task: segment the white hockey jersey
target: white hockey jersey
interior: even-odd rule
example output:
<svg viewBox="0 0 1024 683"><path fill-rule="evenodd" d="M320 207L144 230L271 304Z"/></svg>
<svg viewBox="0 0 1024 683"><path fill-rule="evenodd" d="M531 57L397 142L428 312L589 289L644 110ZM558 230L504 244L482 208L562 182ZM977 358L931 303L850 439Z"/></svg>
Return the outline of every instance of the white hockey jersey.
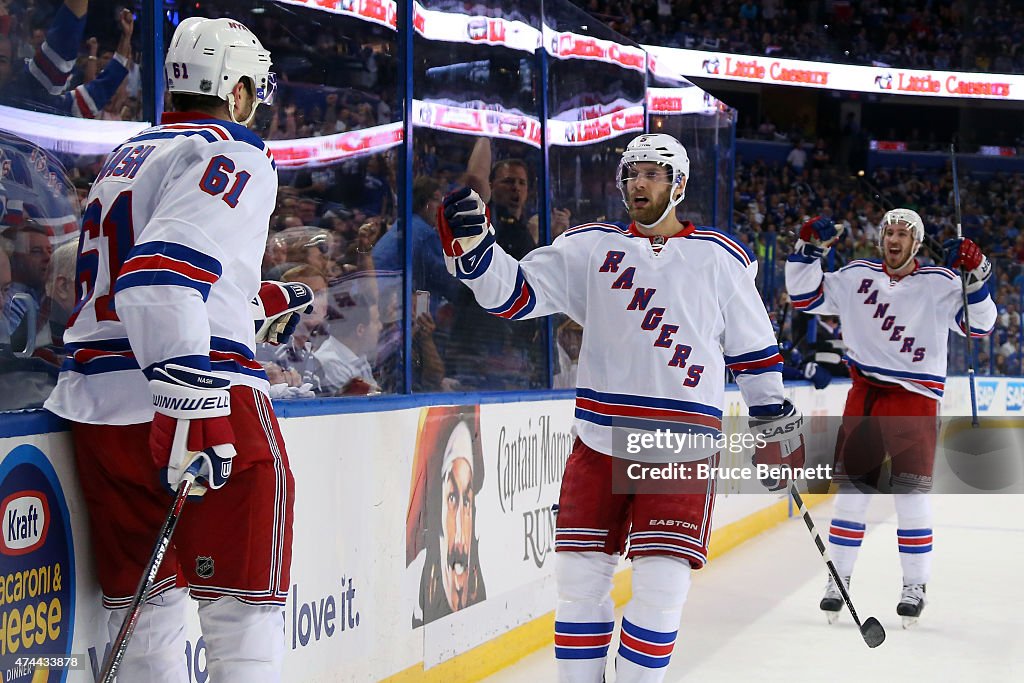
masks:
<svg viewBox="0 0 1024 683"><path fill-rule="evenodd" d="M591 222L566 231L549 246L538 247L518 262L495 244L490 257L485 256L471 274L459 276L472 289L478 302L491 313L510 319L525 319L563 311L584 327L578 370L575 424L580 439L598 452L613 454L613 427L653 430L684 425L684 430L709 434L721 429L726 365L733 370L744 398L749 406L775 406L783 403L782 362L772 327L754 282L758 264L743 246L723 233L687 224L684 230L665 241L660 251L633 227Z"/></svg>
<svg viewBox="0 0 1024 683"><path fill-rule="evenodd" d="M254 360L255 332L249 303L259 290L261 262L277 191L277 175L272 156L260 138L243 126L194 114L166 114L162 125L144 130L115 149L106 160L92 188L83 218L77 269L80 296L64 336L68 356L46 408L72 421L103 424L134 424L150 421L153 413L146 375L140 370L173 358L226 374L233 383L245 384L267 392L270 388L261 366Z"/></svg>
<svg viewBox="0 0 1024 683"><path fill-rule="evenodd" d="M795 309L814 314L839 315L847 348L847 362L867 377L898 384L913 392L938 400L942 397L946 378L948 328L964 335L961 282L958 274L944 267L918 265L910 274L898 279L890 278L880 260L855 260L833 273L823 273L820 260L794 252L786 263L786 286ZM997 310L988 292L987 284L969 297L969 315L972 337L986 336L992 332Z"/></svg>

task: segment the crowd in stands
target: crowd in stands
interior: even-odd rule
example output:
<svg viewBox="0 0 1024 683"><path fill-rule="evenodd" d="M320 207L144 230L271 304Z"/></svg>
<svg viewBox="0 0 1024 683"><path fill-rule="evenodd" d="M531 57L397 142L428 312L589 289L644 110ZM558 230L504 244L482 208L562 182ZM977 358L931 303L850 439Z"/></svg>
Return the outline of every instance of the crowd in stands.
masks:
<svg viewBox="0 0 1024 683"><path fill-rule="evenodd" d="M618 32L640 43L691 49L906 68L1013 73L1024 73L1024 6L1008 0L759 0L644 0L638 3L621 0L572 0L576 4Z"/></svg>
<svg viewBox="0 0 1024 683"><path fill-rule="evenodd" d="M277 398L363 395L404 391L403 285L404 237L398 218L394 151L315 170L283 173L263 266L264 278L306 282L316 293L316 310L304 316L290 345L260 348L257 358L269 372ZM444 193L463 182L484 190L503 247L521 257L543 240L531 230L535 185L527 165L514 159L491 159L492 145L482 138L471 148L463 147L463 165L445 157L427 161L418 153L418 173L413 185L411 330L412 390L431 392L543 388L547 385L545 324L501 321L480 311L467 290L446 274L436 231L436 212ZM815 347L806 340L810 317L795 313L785 293L783 269L800 224L809 216L825 213L844 226L843 238L835 245L830 267L837 268L854 258L875 258L878 226L888 202L917 210L925 220L929 242L918 255L924 263L942 262L934 246L955 234L950 170L879 169L863 180L812 154L798 170L792 161L778 165L740 159L735 173L734 231L761 262L759 284L789 361L800 364L813 357ZM1024 374L1020 312L1024 278L1024 174L962 177L963 233L978 242L995 265L992 290L999 312L995 333L976 347L979 374ZM74 300L74 242L54 248L44 235L30 231L4 235L0 258L0 286L6 295L0 313L10 340L25 313L11 293L28 291L39 305L33 378L44 365L50 382L62 358L60 333ZM555 387L572 387L582 331L572 322L560 317L551 327ZM821 318L818 340L842 337L837 320ZM11 382L27 362L8 359L0 372ZM573 217L552 214L553 230L563 230ZM438 151L428 135L417 146L418 152ZM32 394L40 402L47 392L45 382Z"/></svg>
<svg viewBox="0 0 1024 683"><path fill-rule="evenodd" d="M916 209L926 224L927 243L918 254L921 262L942 264L941 243L956 235L951 168L933 171L903 168L881 169L863 180L833 165L808 165L798 172L791 163L773 166L759 161L738 163L734 192L735 232L760 258L762 291L782 338L799 348L805 332L805 316L795 315L782 286L784 263L793 246L796 232L807 217L826 214L845 228L843 236L833 249L832 263L835 269L854 259L877 258L878 225L886 210L894 206ZM995 266L990 287L999 312L994 334L977 345L977 361L982 374L1022 374L1024 360L1020 314L1024 284L1024 173L961 177L962 233L978 243ZM951 354L955 366L960 360Z"/></svg>
<svg viewBox="0 0 1024 683"><path fill-rule="evenodd" d="M482 312L467 289L447 275L436 230L436 212L444 193L468 183L488 201L499 244L518 258L546 241L544 223L553 238L574 223L623 217L614 181L607 172L618 160L614 142L589 148L579 157L573 149L552 151L546 185L537 185L538 152L521 144L418 129L413 140L411 221L406 229L401 217L402 148L345 158L327 165L279 170L280 184L263 263L264 278L307 283L316 293L316 309L304 317L290 345L261 348L257 356L273 382L275 397L347 396L412 391L517 390L547 388L549 364L555 388L573 387L582 329L564 317L547 322L506 322ZM799 226L807 217L825 213L844 225L845 234L832 253L833 268L855 258L873 258L884 201L918 210L937 243L954 235L950 170L882 169L862 180L848 170L862 167L851 160L865 135L849 127L837 142L814 137L812 128L779 131L767 118L744 134L793 145L784 164L740 160L735 173L734 230L761 260L760 286L790 361L808 358L807 316L794 315L784 291L783 266ZM283 21L267 12L258 29L274 55L281 79L275 104L259 113L254 128L266 140L313 138L372 128L398 119L392 44L371 37L357 43L336 27ZM29 358L0 352L0 388L11 384L40 405L63 357L61 334L75 299L74 243L58 244L36 225L5 226L0 234L0 341L7 349L35 347ZM996 266L993 291L1000 313L995 334L977 348L981 374L1024 374L1020 315L1024 276L1024 174L962 177L964 233L978 242ZM683 2L612 3L596 0L585 7L625 33L647 30L644 25L701 25L701 41L719 26L746 26L747 33L768 26L818 26L824 16L844 12L843 3ZM12 50L8 66L20 68L33 60L60 5L30 0L0 0L0 99L15 70L4 71L4 45ZM122 13L95 40L83 37L67 90L99 79L117 46L132 40L130 17ZM112 101L124 119L139 116L138 59L133 56ZM848 23L875 26L867 35L894 30L904 10L879 16L876 3L864 2L849 10ZM83 202L103 158L66 157L79 202ZM550 186L574 203L551 202L548 222L537 216L538 190ZM958 2L927 5L949 21L934 26L964 27ZM412 243L411 298L403 298L406 238ZM821 320L822 336L841 336L836 320ZM103 0L65 0L63 7L73 11ZM27 308L36 310L36 329L27 329ZM0 391L0 409L15 407L2 402L17 393ZM409 344L404 339L405 319L412 320ZM924 248L920 258L942 260ZM1001 15L1013 25L1013 11Z"/></svg>
<svg viewBox="0 0 1024 683"><path fill-rule="evenodd" d="M0 104L49 113L96 119L133 121L142 119L142 82L138 41L133 42L135 18L131 10L110 0L91 0L92 10L90 14L90 0L66 0L62 3L43 0L0 0ZM105 22L97 17L110 17ZM87 36L87 29L96 31Z"/></svg>

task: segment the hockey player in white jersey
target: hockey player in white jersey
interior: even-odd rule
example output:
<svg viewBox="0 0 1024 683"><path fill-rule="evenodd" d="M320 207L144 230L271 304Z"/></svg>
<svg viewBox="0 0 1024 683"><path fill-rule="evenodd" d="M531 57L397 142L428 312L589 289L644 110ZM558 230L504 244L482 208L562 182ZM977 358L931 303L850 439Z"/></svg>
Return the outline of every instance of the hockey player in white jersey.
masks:
<svg viewBox="0 0 1024 683"><path fill-rule="evenodd" d="M198 468L201 502L187 504L121 664L118 680L124 683L183 683L189 680L184 657L187 596L200 600L199 613L212 680L263 683L279 681L284 651L283 608L289 588L293 484L282 437L268 397L269 383L254 355L256 341L282 342L300 312L311 307L313 294L304 284L260 282L260 266L278 186L273 158L261 139L246 128L259 104L269 102L273 89L270 55L246 27L234 20L192 17L181 22L172 38L165 65L166 81L176 112L121 144L108 157L91 189L83 218L77 265L80 294L64 338L69 355L46 407L71 422L77 467L90 516L91 538L112 641L117 634L183 471ZM185 448L172 448L176 431L185 431Z"/></svg>
<svg viewBox="0 0 1024 683"><path fill-rule="evenodd" d="M893 490L898 522L897 539L903 574L903 588L896 610L907 626L915 622L924 608L932 556L932 513L927 492L931 489L937 434L937 415L946 377L948 329L965 334L961 281L954 269L962 267L970 274L966 286L972 337L990 334L997 314L986 284L992 268L977 246L967 238L947 241L946 267L920 266L915 257L924 239L924 223L914 210L898 208L885 213L878 233L882 260L855 260L833 273L823 273L820 259L840 235L830 219L815 216L803 225L795 248L786 265L786 285L795 308L808 313L840 315L853 385L848 395L836 449L835 480L839 483L829 535L830 553L844 581L849 581L864 535L866 514L872 495L880 487ZM831 578L819 607L834 621L844 601ZM879 481L886 453L891 457L890 481Z"/></svg>
<svg viewBox="0 0 1024 683"><path fill-rule="evenodd" d="M754 282L757 263L740 243L721 233L678 220L675 209L683 199L690 171L685 147L668 134L648 134L631 140L620 162L617 181L632 222L627 226L596 222L577 226L517 261L498 246L483 203L477 194L466 187L446 197L438 219L448 269L472 289L478 302L492 314L515 320L564 312L584 327L578 370L575 426L578 436L563 477L557 520L555 570L558 594L554 649L561 683L601 683L614 627L614 610L610 592L617 559L627 546L633 567L632 598L624 612L616 664L618 683L662 682L673 649L692 570L705 565L714 497L714 479L692 482L686 492L616 492L629 462L620 437L627 431L673 425L677 431L718 431L721 427L726 366L733 370L756 427L776 436L755 454L758 462L803 465L803 445L797 429L801 416L784 396L777 342ZM717 462L717 455L689 454L690 461Z"/></svg>

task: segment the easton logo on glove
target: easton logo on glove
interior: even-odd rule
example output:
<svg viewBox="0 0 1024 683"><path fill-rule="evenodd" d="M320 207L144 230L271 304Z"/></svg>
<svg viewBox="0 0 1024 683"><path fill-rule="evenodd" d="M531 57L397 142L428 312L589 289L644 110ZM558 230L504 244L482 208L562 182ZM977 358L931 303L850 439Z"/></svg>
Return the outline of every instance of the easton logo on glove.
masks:
<svg viewBox="0 0 1024 683"><path fill-rule="evenodd" d="M804 422L802 415L787 398L782 405L770 406L752 407L750 411L749 429L759 441L752 459L753 464L768 475L759 480L770 491L778 491L788 487L790 474L795 470L804 466L805 458L805 450L802 430Z"/></svg>
<svg viewBox="0 0 1024 683"><path fill-rule="evenodd" d="M771 441L778 440L779 437L799 431L803 425L803 419L802 415L798 415L795 420L788 421L783 424L777 424L773 423L771 426L767 426L757 432L757 436L763 437L765 441Z"/></svg>

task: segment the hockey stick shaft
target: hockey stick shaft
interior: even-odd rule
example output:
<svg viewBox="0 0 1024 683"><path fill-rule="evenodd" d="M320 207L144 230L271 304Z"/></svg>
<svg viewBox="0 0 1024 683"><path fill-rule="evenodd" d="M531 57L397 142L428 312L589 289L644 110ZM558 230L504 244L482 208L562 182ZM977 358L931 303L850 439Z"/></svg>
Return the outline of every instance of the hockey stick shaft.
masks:
<svg viewBox="0 0 1024 683"><path fill-rule="evenodd" d="M850 596L843 580L829 555L828 550L814 524L813 520L793 481L789 483L789 492L799 509L804 521L831 576L843 597L852 617L859 628L862 627L862 623L854 607Z"/></svg>
<svg viewBox="0 0 1024 683"><path fill-rule="evenodd" d="M972 427L979 427L976 393L973 343L971 333L967 287L967 280L968 276L962 264L959 269L961 283L963 319L966 337L967 357L969 386L972 414ZM953 190L957 240L962 239L962 228L961 205L955 144L951 142L950 146L951 162L951 168L953 179Z"/></svg>
<svg viewBox="0 0 1024 683"><path fill-rule="evenodd" d="M113 683L140 616L148 594L154 583L159 569L170 543L185 503L195 481L195 473L189 469L182 477L173 502L162 525L150 558L144 570L126 616L115 640L112 644L110 653L99 678L100 683ZM188 429L186 420L179 420L175 434L172 452L176 453L180 449L184 449Z"/></svg>

